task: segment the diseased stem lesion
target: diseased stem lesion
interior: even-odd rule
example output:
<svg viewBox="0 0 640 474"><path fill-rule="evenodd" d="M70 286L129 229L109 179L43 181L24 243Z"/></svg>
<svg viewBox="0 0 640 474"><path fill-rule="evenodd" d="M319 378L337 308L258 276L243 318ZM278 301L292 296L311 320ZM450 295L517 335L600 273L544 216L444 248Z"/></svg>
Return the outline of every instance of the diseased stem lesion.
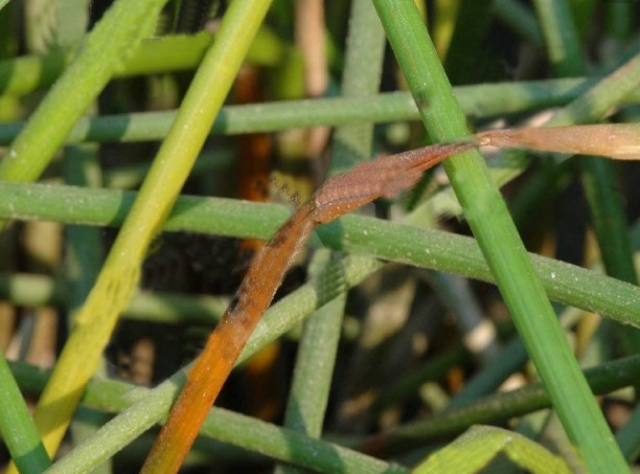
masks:
<svg viewBox="0 0 640 474"><path fill-rule="evenodd" d="M329 179L296 211L252 260L250 267L232 303L209 338L204 350L189 373L187 382L142 469L143 474L169 474L177 472L192 444L205 418L252 332L269 305L285 274L317 225L330 222L380 197L394 197L399 191L412 187L420 179L424 171L451 156L478 146L516 147L564 153L595 154L616 159L640 159L640 125L615 124L533 129L487 131L450 143L438 144L390 156L380 157L369 162L361 163L348 172Z"/></svg>
<svg viewBox="0 0 640 474"><path fill-rule="evenodd" d="M534 150L561 153L601 156L621 160L640 160L640 124L599 124L597 125L584 125L550 128L533 128L494 130L480 133L476 135L477 143L482 146L487 145L505 148L529 148Z"/></svg>

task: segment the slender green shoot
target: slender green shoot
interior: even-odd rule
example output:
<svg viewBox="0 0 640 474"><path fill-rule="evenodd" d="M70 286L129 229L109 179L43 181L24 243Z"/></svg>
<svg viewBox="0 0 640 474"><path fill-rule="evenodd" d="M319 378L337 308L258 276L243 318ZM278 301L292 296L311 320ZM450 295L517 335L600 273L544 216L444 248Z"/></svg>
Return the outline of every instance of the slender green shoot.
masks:
<svg viewBox="0 0 640 474"><path fill-rule="evenodd" d="M159 12L166 0L145 0L133 2L125 0L117 0L89 35L81 47L75 59L42 102L25 127L6 152L0 164L0 179L8 181L32 181L37 179L44 170L65 140L75 124L85 112L112 76L114 72L133 52L144 36L150 34L157 19Z"/></svg>
<svg viewBox="0 0 640 474"><path fill-rule="evenodd" d="M513 464L534 474L573 474L562 458L552 453L530 439L516 433L498 428L486 426L475 426L453 442L430 457L413 471L414 474L469 474L477 472L485 467L499 454L504 454Z"/></svg>
<svg viewBox="0 0 640 474"><path fill-rule="evenodd" d="M119 315L129 301L138 283L140 268L150 242L159 231L179 194L212 124L229 90L254 35L263 19L269 3L262 1L238 1L229 9L221 26L218 40L207 53L192 83L174 123L157 156L134 204L84 305L78 313L75 326L59 359L49 385L40 399L34 416L49 452L54 452L62 439L67 426L88 381L95 372L102 353L107 344Z"/></svg>
<svg viewBox="0 0 640 474"><path fill-rule="evenodd" d="M614 441L606 422L587 385L540 283L534 275L533 269L504 203L478 152L469 152L449 159L445 167L468 222L487 260L520 334L558 412L571 440L577 447L593 474L612 472L627 472L628 467ZM465 118L456 100L414 4L407 0L394 2L374 1L388 37L409 84L427 129L436 140L448 140L468 134Z"/></svg>

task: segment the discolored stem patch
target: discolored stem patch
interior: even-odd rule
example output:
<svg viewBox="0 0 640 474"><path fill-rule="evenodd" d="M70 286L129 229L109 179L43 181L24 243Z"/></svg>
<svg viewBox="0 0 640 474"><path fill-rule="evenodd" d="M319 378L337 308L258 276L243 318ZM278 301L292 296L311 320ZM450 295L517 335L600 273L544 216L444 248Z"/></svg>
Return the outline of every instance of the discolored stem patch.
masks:
<svg viewBox="0 0 640 474"><path fill-rule="evenodd" d="M552 128L488 131L450 143L434 145L361 163L348 172L329 179L282 225L271 239L256 255L232 303L209 338L204 350L189 373L187 382L173 408L142 469L141 474L171 474L178 471L210 409L252 332L269 305L286 272L316 226L332 221L380 197L391 197L417 183L425 170L451 156L478 146L514 147L565 153L600 155L616 159L640 159L640 125L625 125L598 125Z"/></svg>

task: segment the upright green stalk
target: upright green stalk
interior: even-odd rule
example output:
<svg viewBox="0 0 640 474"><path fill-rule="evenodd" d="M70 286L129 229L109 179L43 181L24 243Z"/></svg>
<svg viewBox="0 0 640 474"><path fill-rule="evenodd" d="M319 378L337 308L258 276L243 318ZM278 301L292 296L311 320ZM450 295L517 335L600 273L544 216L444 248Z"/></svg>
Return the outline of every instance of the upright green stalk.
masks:
<svg viewBox="0 0 640 474"><path fill-rule="evenodd" d="M326 413L341 332L346 300L346 286L343 281L344 265L340 256L333 261L325 261L331 258L331 251L321 249L316 255L316 260L319 256L324 260L322 269L316 279L316 284L320 293L325 293L327 284L331 289L328 293L335 293L336 287L340 289L338 296L331 299L314 313L305 321L303 336L298 348L295 367L285 413L284 427L297 431L311 438L320 438ZM282 463L276 467L274 474L296 474L304 472L297 468ZM327 296L322 295L323 300Z"/></svg>
<svg viewBox="0 0 640 474"><path fill-rule="evenodd" d="M72 328L76 313L82 306L98 274L103 257L102 237L99 230L83 226L67 226L64 233L64 258L65 280L67 285L66 312L68 325ZM66 52L73 51L81 42L90 22L91 0L57 0L56 5L56 42ZM99 146L95 144L84 144L65 147L63 158L63 176L67 184L97 188L102 186L102 177L99 160ZM73 444L78 444L110 419L107 414L95 411L88 411L84 416L74 419L69 430ZM105 462L90 473L92 474L112 474L112 462ZM107 377L106 365L104 359L98 371L99 376ZM97 111L96 103L87 115L94 115ZM49 52L59 48L49 48Z"/></svg>
<svg viewBox="0 0 640 474"><path fill-rule="evenodd" d="M592 222L607 274L636 285L637 279L628 236L626 218L621 197L618 191L613 162L594 157L583 157L579 161L582 181L589 206ZM572 17L568 2L564 0L536 0L535 4L555 72L558 77L582 75L587 69L582 57L579 36ZM637 56L620 69L616 76L622 71L627 86L640 83L640 56ZM636 329L621 327L620 331L627 353L633 353L640 350L640 333ZM551 124L557 124L570 116L568 112L577 112L569 106L565 108L564 113L555 117ZM561 60L555 56L553 51L562 50L572 52L571 56ZM576 115L570 118L575 122L585 122L590 116L585 116ZM615 94L621 94L627 87L619 87ZM587 111L577 109L578 113ZM612 93L610 98L617 97ZM595 107L590 102L589 107Z"/></svg>
<svg viewBox="0 0 640 474"><path fill-rule="evenodd" d="M65 231L65 246L64 253L66 293L66 302L68 325L72 327L75 316L87 297L98 274L103 257L103 249L101 231L97 229L85 226L66 226ZM66 147L63 159L63 172L65 180L68 184L90 188L101 187L102 177L98 159L98 146L94 144L83 144ZM71 438L74 445L79 444L85 439L92 434L109 419L109 414L89 410L84 416L75 418L70 427ZM112 474L112 462L105 462L93 470L90 474ZM107 377L105 358L98 370L98 376Z"/></svg>
<svg viewBox="0 0 640 474"><path fill-rule="evenodd" d="M79 50L75 60L40 105L27 124L0 161L0 180L19 181L31 181L37 179L65 140L73 126L93 101L111 77L114 71L123 59L136 48L144 35L149 32L166 0L146 0L140 1L118 0L106 14L87 38ZM43 445L33 445L30 440L25 446L30 446L34 451L32 459L39 460L38 452ZM25 463L25 459L19 455L15 461ZM8 472L16 471L11 467ZM4 224L0 221L0 230ZM44 440L45 448L48 443Z"/></svg>
<svg viewBox="0 0 640 474"><path fill-rule="evenodd" d="M384 32L374 9L368 1L354 0L352 7L352 12L342 84L342 97L366 97L368 101L372 100L378 93L382 68L385 41ZM332 141L331 174L337 174L348 169L360 161L370 159L373 134L373 127L371 122L358 121L357 123L342 125L336 129Z"/></svg>
<svg viewBox="0 0 640 474"><path fill-rule="evenodd" d="M542 31L549 58L554 67L556 75L563 77L571 76L583 69L583 54L580 44L579 34L571 19L571 11L568 2L551 0L536 0L534 4L538 18L541 22Z"/></svg>
<svg viewBox="0 0 640 474"><path fill-rule="evenodd" d="M324 258L323 266L315 280L323 300L327 302L305 321L303 337L298 349L295 370L285 415L285 427L299 431L311 437L320 438L332 381L346 302L346 293L344 257L326 250L316 252L316 258ZM342 95L346 97L373 96L379 91L384 53L384 32L370 0L354 0L352 5L345 65L342 83ZM339 127L333 136L330 174L335 174L352 166L356 163L370 158L373 138L373 123L359 123ZM294 474L303 472L298 468L281 464L275 470L275 474ZM336 289L340 289L338 296L326 299L336 293Z"/></svg>
<svg viewBox="0 0 640 474"><path fill-rule="evenodd" d="M64 348L51 379L40 400L34 416L37 424L44 434L43 439L48 451L55 451L87 383L95 371L118 317L129 301L138 283L140 268L150 242L160 230L186 180L215 118L227 94L257 30L270 4L269 0L239 0L234 2L226 13L220 28L217 40L207 53L187 93L170 131L156 157L137 198L113 246L93 288L76 319L76 324Z"/></svg>
<svg viewBox="0 0 640 474"><path fill-rule="evenodd" d="M499 192L478 152L473 151L452 158L445 163L445 168L468 221L497 282L518 329L571 439L578 447L592 473L628 472L628 468L613 439L604 419L578 366L539 281L534 275L532 266ZM429 37L414 5L410 0L400 0L393 2L374 0L389 40L406 77L427 129L436 140L444 141L468 134L464 116L455 98Z"/></svg>
<svg viewBox="0 0 640 474"><path fill-rule="evenodd" d="M115 70L132 54L145 35L151 32L160 10L167 0L117 0L92 31L78 51L76 58L47 95L22 131L5 154L0 164L0 180L19 181L32 181L38 178L50 161L57 150L64 142L76 122L84 113L110 79Z"/></svg>
<svg viewBox="0 0 640 474"><path fill-rule="evenodd" d="M154 425L164 419L185 381L185 370L181 370L152 390L143 389L126 394L128 409L102 427L98 432L52 466L49 474L67 474L85 472L112 456ZM322 304L318 289L314 283L307 283L269 308L244 349L237 363L242 364L259 350L294 328L306 316ZM373 272L380 268L381 264L376 260L367 258L350 256L345 259L343 267L346 287L350 288L360 283ZM218 425L210 414L203 428L205 432L209 429ZM338 292L327 292L324 296L333 299L338 297ZM301 439L310 440L301 434L297 434ZM284 448L291 455L290 445ZM358 472L372 472L366 469ZM108 397L113 401L116 397Z"/></svg>
<svg viewBox="0 0 640 474"><path fill-rule="evenodd" d="M456 84L477 83L476 76L480 75L480 68L476 67L486 60L483 49L483 41L486 37L493 14L495 0L485 0L480 2L473 0L464 0L460 2L455 21L455 26L449 46L447 50L444 65L450 81Z"/></svg>
<svg viewBox="0 0 640 474"><path fill-rule="evenodd" d="M614 164L594 157L584 157L580 160L581 178L590 210L591 219L607 274L633 284L637 284L637 276L635 270L622 200L617 187ZM572 103L550 121L549 125L563 124L571 121L583 122L594 116L602 116L612 107L610 102L605 109L602 103L604 98L611 102L620 102L626 92L636 87L640 77L640 56L636 56L616 72L612 79L607 79L586 94L600 100L588 100ZM537 0L536 5L541 24L545 33L548 51L559 49L581 50L578 36L574 22L570 14L568 3L562 0ZM579 75L585 71L586 67L581 55L577 55L569 61L556 63L550 55L557 76ZM640 334L637 329L617 326L627 353L635 353L639 352ZM622 441L621 452L629 456L629 439L635 439L622 431L617 438ZM611 323L604 320L599 330L600 334L604 334ZM610 87L607 92L607 83L622 82L618 87Z"/></svg>
<svg viewBox="0 0 640 474"><path fill-rule="evenodd" d="M0 352L0 432L12 458L21 474L38 474L50 466L51 462L25 403L19 388L3 355Z"/></svg>
<svg viewBox="0 0 640 474"><path fill-rule="evenodd" d="M633 29L635 23L637 23L637 19L634 13L634 5L630 2L608 2L604 5L605 15L605 30L610 37L618 41L622 42L628 39Z"/></svg>
<svg viewBox="0 0 640 474"><path fill-rule="evenodd" d="M535 18L530 10L516 0L495 0L494 9L496 16L517 33L524 39L541 48L543 42L540 30Z"/></svg>

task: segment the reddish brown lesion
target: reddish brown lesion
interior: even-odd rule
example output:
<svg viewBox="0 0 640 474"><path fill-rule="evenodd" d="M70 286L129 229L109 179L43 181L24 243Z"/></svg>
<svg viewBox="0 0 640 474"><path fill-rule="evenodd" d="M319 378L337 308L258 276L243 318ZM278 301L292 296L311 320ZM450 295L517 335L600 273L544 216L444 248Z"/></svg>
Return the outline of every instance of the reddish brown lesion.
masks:
<svg viewBox="0 0 640 474"><path fill-rule="evenodd" d="M467 140L463 142L429 146L396 155L380 157L368 162L359 163L350 172L338 175L324 183L312 197L314 208L313 217L318 224L327 223L381 197L392 197L396 195L402 190L414 186L420 179L424 171L452 155L476 147L475 142Z"/></svg>
<svg viewBox="0 0 640 474"><path fill-rule="evenodd" d="M221 389L250 335L271 301L287 270L315 227L314 221L310 217L313 206L303 205L255 256L237 294L237 302L226 311L221 321L210 336L202 353L189 373L188 380L156 442L141 472L177 472L192 444L206 415Z"/></svg>
<svg viewBox="0 0 640 474"><path fill-rule="evenodd" d="M231 305L210 337L204 350L189 373L188 381L172 410L141 472L171 474L177 471L190 448L211 406L221 389L247 340L271 301L286 272L316 226L334 220L356 208L382 196L389 196L415 183L421 172L451 156L482 144L510 147L531 147L539 150L563 152L595 153L617 158L622 154L615 149L618 144L624 147L622 155L639 157L638 148L640 126L605 126L571 127L552 129L529 129L518 131L490 131L452 143L435 145L364 163L349 172L330 179L280 227L271 240L255 256L237 294L237 302Z"/></svg>
<svg viewBox="0 0 640 474"><path fill-rule="evenodd" d="M237 294L237 302L229 308L209 338L204 350L189 373L188 382L175 404L141 472L146 473L160 472L173 473L177 471L190 448L211 406L215 400L254 328L269 305L287 270L317 225L321 223L329 222L389 192L388 185L380 185L389 169L378 163L398 162L400 177L404 173L411 177L407 180L393 179L398 192L408 182L414 183L419 160L427 160L430 166L461 150L468 148L467 144L449 147L444 154L438 146L424 148L418 154L414 151L365 164L354 172L336 176L326 183L281 226L273 237L254 257ZM360 189L362 193L354 196L353 189ZM368 188L368 182L375 183L372 188Z"/></svg>

